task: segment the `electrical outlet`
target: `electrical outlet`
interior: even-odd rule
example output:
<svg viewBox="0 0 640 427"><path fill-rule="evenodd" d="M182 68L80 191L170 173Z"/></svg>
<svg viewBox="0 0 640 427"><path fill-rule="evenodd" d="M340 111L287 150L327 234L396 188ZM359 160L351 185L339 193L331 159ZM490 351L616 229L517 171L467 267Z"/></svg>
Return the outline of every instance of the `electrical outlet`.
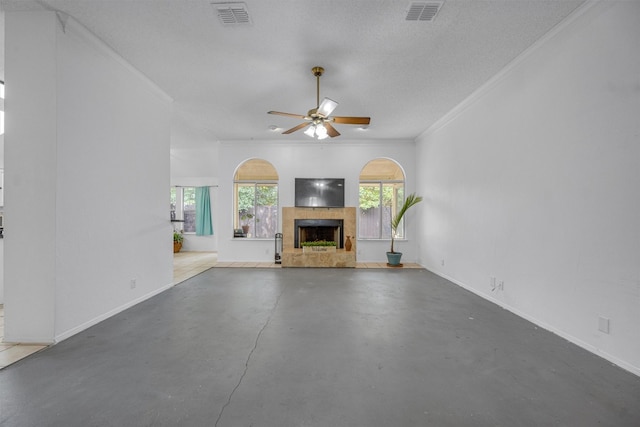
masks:
<svg viewBox="0 0 640 427"><path fill-rule="evenodd" d="M134 277L132 280L131 278L130 285L130 289L132 289L136 288L136 280Z"/></svg>
<svg viewBox="0 0 640 427"><path fill-rule="evenodd" d="M598 319L598 330L604 333L609 334L610 332L610 319L600 316Z"/></svg>
<svg viewBox="0 0 640 427"><path fill-rule="evenodd" d="M500 281L497 286L498 290L504 291L504 281Z"/></svg>
<svg viewBox="0 0 640 427"><path fill-rule="evenodd" d="M441 266L445 266L445 260L443 259L441 259Z"/></svg>

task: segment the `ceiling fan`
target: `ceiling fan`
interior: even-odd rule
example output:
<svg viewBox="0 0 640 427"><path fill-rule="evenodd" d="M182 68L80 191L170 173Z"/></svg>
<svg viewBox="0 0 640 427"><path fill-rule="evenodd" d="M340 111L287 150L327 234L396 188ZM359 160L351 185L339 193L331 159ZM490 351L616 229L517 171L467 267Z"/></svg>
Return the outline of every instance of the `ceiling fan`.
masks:
<svg viewBox="0 0 640 427"><path fill-rule="evenodd" d="M289 134L307 127L304 133L309 136L319 139L323 139L327 137L338 137L340 134L331 123L344 124L369 125L370 121L370 117L355 117L329 116L338 105L337 102L325 97L321 103L319 99L320 87L320 77L324 72L324 68L317 66L311 70L317 81L317 88L316 107L308 111L307 115L303 115L274 111L270 111L267 113L300 119L306 121L282 133Z"/></svg>

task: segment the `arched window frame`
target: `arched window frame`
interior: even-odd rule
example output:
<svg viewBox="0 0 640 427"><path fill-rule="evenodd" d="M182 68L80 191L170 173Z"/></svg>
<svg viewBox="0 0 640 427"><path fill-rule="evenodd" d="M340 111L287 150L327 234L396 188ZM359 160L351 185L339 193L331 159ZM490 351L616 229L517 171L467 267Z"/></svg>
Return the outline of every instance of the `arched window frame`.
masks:
<svg viewBox="0 0 640 427"><path fill-rule="evenodd" d="M358 239L387 240L391 238L391 230L390 221L404 202L405 188L405 174L400 164L392 159L384 158L372 159L365 165L360 173L359 186L359 206ZM396 176L392 178L388 176L367 177L363 179L363 172L373 161L383 161L392 163L397 170ZM405 238L404 222L398 228L396 238ZM377 194L377 203L374 199ZM401 180L397 175L401 174Z"/></svg>
<svg viewBox="0 0 640 427"><path fill-rule="evenodd" d="M278 191L278 176L277 171L270 162L262 159L255 158L246 160L239 165L234 173L233 210L233 220L234 236L239 237L257 239L273 239L278 227L279 196ZM255 161L270 166L273 172L268 176L253 175L246 179L238 175L242 169Z"/></svg>

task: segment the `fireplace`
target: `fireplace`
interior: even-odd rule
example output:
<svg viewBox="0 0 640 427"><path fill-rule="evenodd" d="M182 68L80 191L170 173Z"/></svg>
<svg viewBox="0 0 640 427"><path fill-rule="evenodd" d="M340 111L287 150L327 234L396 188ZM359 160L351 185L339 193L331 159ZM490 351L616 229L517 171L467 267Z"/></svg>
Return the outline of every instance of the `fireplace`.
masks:
<svg viewBox="0 0 640 427"><path fill-rule="evenodd" d="M344 247L345 236L356 236L356 207L332 208L316 208L282 207L282 215L283 245L281 263L282 267L343 267L354 268L356 264L356 250L346 251ZM301 242L315 240L335 241L338 248L334 251L323 251L305 252L301 247Z"/></svg>
<svg viewBox="0 0 640 427"><path fill-rule="evenodd" d="M300 248L302 243L310 241L335 241L338 248L343 248L344 232L343 219L294 219L294 248Z"/></svg>

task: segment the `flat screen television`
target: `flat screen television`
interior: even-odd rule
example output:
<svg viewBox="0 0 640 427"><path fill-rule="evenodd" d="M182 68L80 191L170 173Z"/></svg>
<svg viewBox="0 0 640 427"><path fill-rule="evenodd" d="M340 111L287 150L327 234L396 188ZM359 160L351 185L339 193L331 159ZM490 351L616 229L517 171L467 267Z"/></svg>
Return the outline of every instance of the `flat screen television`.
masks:
<svg viewBox="0 0 640 427"><path fill-rule="evenodd" d="M344 178L295 178L295 207L344 207Z"/></svg>

